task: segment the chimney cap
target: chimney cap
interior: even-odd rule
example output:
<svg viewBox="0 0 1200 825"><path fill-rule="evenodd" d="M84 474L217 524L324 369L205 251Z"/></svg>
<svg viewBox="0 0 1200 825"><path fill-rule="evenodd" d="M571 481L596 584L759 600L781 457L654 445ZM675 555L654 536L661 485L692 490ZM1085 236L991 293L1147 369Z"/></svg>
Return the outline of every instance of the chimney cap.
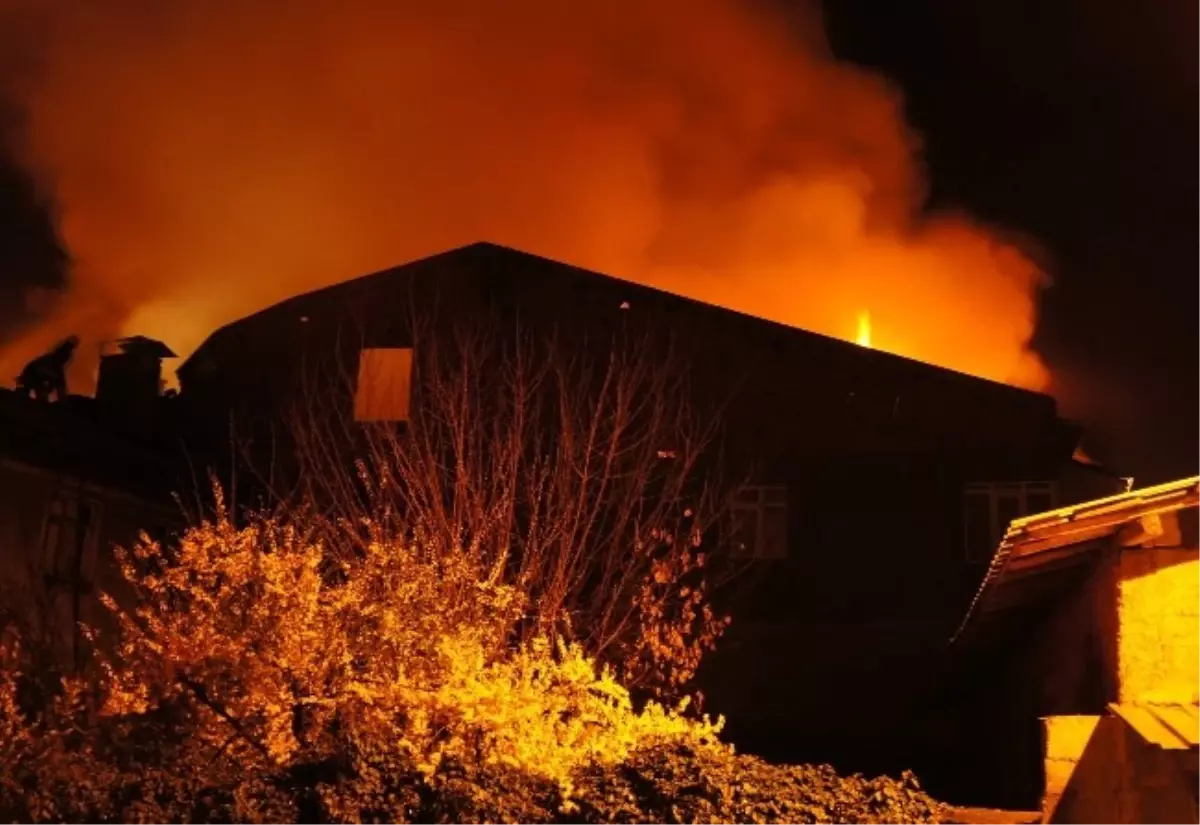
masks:
<svg viewBox="0 0 1200 825"><path fill-rule="evenodd" d="M178 357L166 344L158 340L138 335L117 339L113 342L123 354L142 355L161 359Z"/></svg>

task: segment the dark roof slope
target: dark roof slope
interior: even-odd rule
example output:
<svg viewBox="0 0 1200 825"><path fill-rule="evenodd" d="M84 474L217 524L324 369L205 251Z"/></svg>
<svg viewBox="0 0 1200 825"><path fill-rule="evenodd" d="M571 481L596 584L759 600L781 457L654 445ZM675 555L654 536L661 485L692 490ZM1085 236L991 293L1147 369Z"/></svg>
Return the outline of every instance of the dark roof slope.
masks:
<svg viewBox="0 0 1200 825"><path fill-rule="evenodd" d="M969 385L974 393L984 392L1008 400L1023 396L1031 403L1055 406L1052 398L1043 394L940 367L703 302L492 243L480 242L298 295L217 329L178 370L183 381L209 350L234 337L243 326L282 316L309 317L322 312L372 304L378 294L403 292L415 279L434 278L452 282L457 277L471 279L506 295L599 304L601 308L613 309L625 300L636 310L643 303L668 311L719 320L729 334L774 337L839 360L877 365L882 372L900 373L923 382Z"/></svg>
<svg viewBox="0 0 1200 825"><path fill-rule="evenodd" d="M136 426L126 426L92 398L72 395L57 403L38 402L12 390L0 389L0 461L8 460L146 498L167 502L177 487L173 454L165 444L166 435L156 424L144 421ZM162 399L164 407L171 401Z"/></svg>

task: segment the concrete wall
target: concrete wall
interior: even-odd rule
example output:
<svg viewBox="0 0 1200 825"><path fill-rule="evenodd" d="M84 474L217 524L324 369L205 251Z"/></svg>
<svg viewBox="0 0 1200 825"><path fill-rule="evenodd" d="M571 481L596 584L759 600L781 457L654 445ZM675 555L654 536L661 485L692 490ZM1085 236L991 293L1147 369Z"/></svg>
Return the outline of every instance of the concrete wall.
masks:
<svg viewBox="0 0 1200 825"><path fill-rule="evenodd" d="M1087 579L1059 602L1038 629L1038 634L1020 670L1020 679L1033 682L1037 716L1102 713L1108 702L1197 702L1200 667L1200 554L1195 546L1183 546L1179 533L1168 525L1165 540L1175 545L1103 549Z"/></svg>
<svg viewBox="0 0 1200 825"><path fill-rule="evenodd" d="M1044 821L1053 822L1197 822L1196 787L1196 750L1169 751L1147 743L1121 719L1105 712L1106 703L1196 703L1200 698L1200 562L1193 529L1180 529L1180 520L1173 515L1165 518L1162 535L1148 539L1145 546L1110 549L1085 585L1051 617L1032 675L1042 674L1039 704L1044 717ZM1194 521L1194 511L1183 516Z"/></svg>
<svg viewBox="0 0 1200 825"><path fill-rule="evenodd" d="M1089 821L1097 825L1133 824L1121 808L1121 774L1114 759L1089 760L1084 770L1079 766L1089 748L1112 751L1120 734L1115 718L1098 716L1052 716L1043 719L1045 780L1045 794L1042 801L1043 820L1050 824L1056 821Z"/></svg>
<svg viewBox="0 0 1200 825"><path fill-rule="evenodd" d="M1118 717L1108 716L1068 716L1050 717L1044 720L1046 780L1042 811L1044 822L1113 823L1197 822L1195 752L1162 750L1145 742Z"/></svg>
<svg viewBox="0 0 1200 825"><path fill-rule="evenodd" d="M1194 703L1200 698L1200 555L1195 548L1155 548L1126 550L1119 558L1117 592L1117 654L1118 702L1171 702Z"/></svg>

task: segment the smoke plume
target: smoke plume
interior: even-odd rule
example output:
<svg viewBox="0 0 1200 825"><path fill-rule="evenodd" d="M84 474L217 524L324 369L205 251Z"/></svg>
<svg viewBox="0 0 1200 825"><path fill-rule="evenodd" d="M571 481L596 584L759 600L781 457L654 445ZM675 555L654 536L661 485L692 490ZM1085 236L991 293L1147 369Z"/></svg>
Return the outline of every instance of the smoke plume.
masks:
<svg viewBox="0 0 1200 825"><path fill-rule="evenodd" d="M61 234L73 261L70 282L42 321L0 348L0 376L15 375L22 361L72 331L89 343L134 332L161 338L186 355L216 327L290 295L477 240L490 240L850 340L868 313L872 346L993 379L1042 387L1046 372L1030 348L1041 272L1019 248L962 215L925 215L918 141L904 123L900 95L884 79L831 57L816 12L783 14L736 0L507 0L254 0L0 0L0 31L30 58L6 90L25 113L22 158L59 204Z"/></svg>

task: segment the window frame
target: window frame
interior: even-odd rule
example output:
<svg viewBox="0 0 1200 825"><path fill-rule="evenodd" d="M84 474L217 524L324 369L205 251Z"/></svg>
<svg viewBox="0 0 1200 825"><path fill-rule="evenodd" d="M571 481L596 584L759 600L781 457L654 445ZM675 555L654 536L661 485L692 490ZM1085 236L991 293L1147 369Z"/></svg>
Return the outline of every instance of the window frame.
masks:
<svg viewBox="0 0 1200 825"><path fill-rule="evenodd" d="M733 557L748 560L781 560L789 558L789 501L788 488L782 485L748 484L740 487L733 496L730 508L735 523ZM780 552L767 554L766 549L766 523L772 510L782 518L782 539ZM748 513L754 516L753 547L749 548L737 538L739 518Z"/></svg>
<svg viewBox="0 0 1200 825"><path fill-rule="evenodd" d="M1006 534L1012 520L1055 509L1059 500L1059 484L1055 481L1023 481L970 482L964 486L960 503L960 511L962 518L963 558L970 563L989 563ZM969 510L968 503L972 497L981 498L986 497L988 502L988 515L989 539L986 552L978 556L973 550L971 523L967 516ZM1002 500L1016 498L1016 514L1002 523L1000 509ZM1049 506L1031 510L1029 504L1030 496L1039 494L1049 495Z"/></svg>
<svg viewBox="0 0 1200 825"><path fill-rule="evenodd" d="M58 490L53 493L45 505L38 549L39 561L46 576L57 582L87 583L94 571L104 508L102 502L95 497L68 491ZM69 530L74 546L64 554L64 532ZM85 506L90 514L85 523L80 517Z"/></svg>
<svg viewBox="0 0 1200 825"><path fill-rule="evenodd" d="M353 421L361 424L406 423L411 419L412 384L414 365L414 349L410 347L363 347L359 349L357 370L355 376L352 413ZM396 358L405 353L407 374L396 380L396 388L404 391L402 415L380 415L381 411L389 410L398 402L385 396L393 387L382 387L372 390L364 390L364 383L378 377L370 374L373 353L387 353ZM380 358L379 366L387 362Z"/></svg>

